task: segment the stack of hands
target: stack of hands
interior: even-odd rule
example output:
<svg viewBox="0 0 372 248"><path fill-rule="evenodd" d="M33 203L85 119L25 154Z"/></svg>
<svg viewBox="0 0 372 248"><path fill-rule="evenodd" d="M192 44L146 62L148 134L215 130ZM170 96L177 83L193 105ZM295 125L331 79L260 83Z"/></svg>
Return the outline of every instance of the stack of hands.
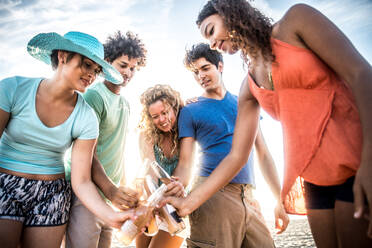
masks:
<svg viewBox="0 0 372 248"><path fill-rule="evenodd" d="M130 219L135 220L137 217L135 213L135 208L137 208L143 198L143 185L137 185L134 187L124 186L114 187L111 189L109 195L106 196L111 202L114 207L123 212L123 219ZM169 197L174 198L182 198L186 197L186 192L183 186L178 177L173 176L169 179L165 179L164 183L167 185L167 190L164 195L165 198L155 211L155 214L158 213L158 209L164 206ZM123 223L113 223L112 226L119 229Z"/></svg>

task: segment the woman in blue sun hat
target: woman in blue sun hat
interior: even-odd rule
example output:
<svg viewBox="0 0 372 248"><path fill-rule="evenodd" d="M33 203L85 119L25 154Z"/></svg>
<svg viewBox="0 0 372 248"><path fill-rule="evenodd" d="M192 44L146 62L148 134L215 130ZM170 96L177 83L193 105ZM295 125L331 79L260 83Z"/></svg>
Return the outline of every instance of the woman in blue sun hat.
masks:
<svg viewBox="0 0 372 248"><path fill-rule="evenodd" d="M18 76L7 78L0 81L0 238L2 247L16 247L25 243L29 247L59 247L64 233L69 214L71 191L71 187L65 180L63 159L66 149L72 145L71 182L74 192L93 213L113 227L119 228L123 222L133 216L128 212L116 212L102 200L91 178L91 166L93 151L98 135L98 122L95 114L78 92L84 92L100 74L111 82L120 84L123 80L118 71L104 61L103 45L95 38L87 34L78 32L68 32L63 37L55 33L40 33L29 41L27 49L31 56L53 66L55 72L52 78L30 78Z"/></svg>

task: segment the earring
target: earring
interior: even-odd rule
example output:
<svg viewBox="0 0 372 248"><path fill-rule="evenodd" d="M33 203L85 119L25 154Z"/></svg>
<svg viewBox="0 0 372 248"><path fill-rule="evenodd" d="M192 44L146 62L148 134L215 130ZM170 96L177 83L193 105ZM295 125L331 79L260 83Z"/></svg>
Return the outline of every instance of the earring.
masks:
<svg viewBox="0 0 372 248"><path fill-rule="evenodd" d="M236 30L232 30L229 34L230 39L231 38L235 38L234 37L236 33Z"/></svg>

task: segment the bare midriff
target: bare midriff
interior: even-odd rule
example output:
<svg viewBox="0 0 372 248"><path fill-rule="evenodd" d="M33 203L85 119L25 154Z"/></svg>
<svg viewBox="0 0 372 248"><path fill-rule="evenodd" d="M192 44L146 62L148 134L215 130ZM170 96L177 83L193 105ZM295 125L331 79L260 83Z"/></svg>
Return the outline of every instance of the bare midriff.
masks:
<svg viewBox="0 0 372 248"><path fill-rule="evenodd" d="M31 174L25 173L9 170L2 168L0 168L0 173L10 174L11 175L26 178L32 180L40 180L47 181L60 179L65 177L65 175L64 173L56 174L45 174L47 175L41 174Z"/></svg>

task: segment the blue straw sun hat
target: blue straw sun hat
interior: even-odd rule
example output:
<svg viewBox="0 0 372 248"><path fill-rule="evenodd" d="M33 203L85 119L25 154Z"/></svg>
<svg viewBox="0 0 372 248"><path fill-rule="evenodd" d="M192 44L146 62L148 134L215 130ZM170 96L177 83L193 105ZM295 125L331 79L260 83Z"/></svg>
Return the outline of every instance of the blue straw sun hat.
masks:
<svg viewBox="0 0 372 248"><path fill-rule="evenodd" d="M78 53L90 59L101 66L103 70L104 78L109 81L115 84L121 84L123 81L121 74L112 66L104 60L104 49L102 44L94 37L84 33L71 31L62 36L54 32L48 33L41 33L32 38L27 45L27 50L31 56L47 64L51 64L51 60L50 56L53 50L64 50Z"/></svg>

